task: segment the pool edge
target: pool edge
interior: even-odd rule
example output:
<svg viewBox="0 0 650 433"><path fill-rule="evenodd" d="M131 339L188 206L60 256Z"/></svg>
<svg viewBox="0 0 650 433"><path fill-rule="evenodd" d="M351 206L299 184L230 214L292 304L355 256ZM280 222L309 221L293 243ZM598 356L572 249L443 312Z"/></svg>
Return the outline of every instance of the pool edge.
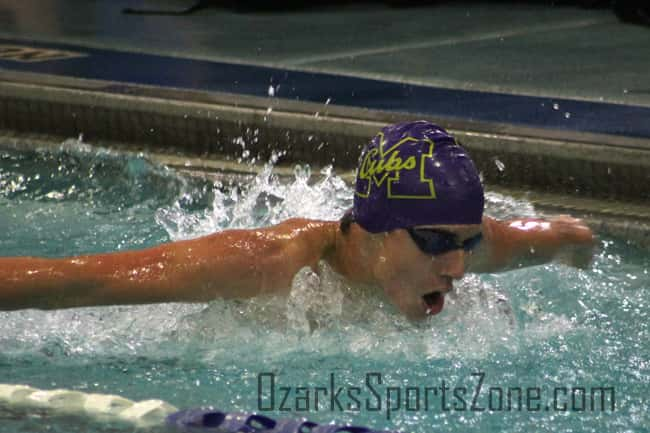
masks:
<svg viewBox="0 0 650 433"><path fill-rule="evenodd" d="M599 235L620 238L631 244L644 248L650 248L650 207L644 203L595 199L509 187L486 183L485 188L487 192L494 192L530 202L538 213L543 215L566 214L585 219L589 226ZM151 161L190 175L204 178L214 181L234 180L245 182L262 171L264 160L254 164L244 161L204 158L142 149L110 141L99 141L92 144L120 151L137 152L144 150ZM19 150L42 150L59 151L66 137L0 130L0 142L5 144L5 148ZM273 172L282 177L294 177L294 165L287 160L274 165ZM337 175L350 184L354 181L355 174L354 170L336 170ZM319 165L312 166L314 173L318 173Z"/></svg>
<svg viewBox="0 0 650 433"><path fill-rule="evenodd" d="M88 142L124 143L131 149L192 159L194 167L210 171L210 160L237 159L244 149L264 160L274 152L281 153L281 163L307 162L318 167L333 164L339 169L348 170L356 167L360 147L385 124L422 117L412 113L399 113L280 99L156 87L5 71L0 70L0 129L29 134L39 133L68 138L83 135ZM433 120L453 132L470 152L486 183L496 187L566 195L577 199L603 199L644 203L650 198L650 139L530 128L516 125L479 123L470 120L441 117Z"/></svg>

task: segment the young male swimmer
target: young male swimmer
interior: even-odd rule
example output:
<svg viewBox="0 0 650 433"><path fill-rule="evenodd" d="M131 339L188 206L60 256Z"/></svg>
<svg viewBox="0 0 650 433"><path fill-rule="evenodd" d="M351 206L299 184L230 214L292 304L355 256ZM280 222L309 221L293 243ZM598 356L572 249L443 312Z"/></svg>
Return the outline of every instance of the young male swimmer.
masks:
<svg viewBox="0 0 650 433"><path fill-rule="evenodd" d="M363 150L357 176L353 208L338 222L294 218L268 228L225 231L195 239L168 243L142 250L62 258L10 257L0 258L0 310L12 310L29 308L50 309L104 305L170 302L201 302L219 298L247 298L268 294L288 294L295 274L306 265L317 271L319 262L323 261L353 284L373 286L383 291L399 310L413 320L440 313L444 304L444 296L466 272L492 272L545 262L561 257L572 266L586 266L590 262L594 240L591 230L579 220L564 215L547 220L525 219L502 221L483 216L484 200L483 189L476 168L464 149L444 129L424 121L386 126Z"/></svg>

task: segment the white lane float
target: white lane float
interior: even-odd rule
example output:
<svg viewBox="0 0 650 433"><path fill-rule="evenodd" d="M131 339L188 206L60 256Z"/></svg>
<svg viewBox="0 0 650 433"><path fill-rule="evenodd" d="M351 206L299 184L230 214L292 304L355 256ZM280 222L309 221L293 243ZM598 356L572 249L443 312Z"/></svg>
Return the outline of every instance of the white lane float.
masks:
<svg viewBox="0 0 650 433"><path fill-rule="evenodd" d="M92 418L106 422L126 422L138 427L149 427L164 424L167 416L179 410L175 407L161 400L148 400L135 402L116 395L94 394L63 389L47 390L42 390L24 385L0 384L0 408L25 412L34 411L54 415L73 415Z"/></svg>

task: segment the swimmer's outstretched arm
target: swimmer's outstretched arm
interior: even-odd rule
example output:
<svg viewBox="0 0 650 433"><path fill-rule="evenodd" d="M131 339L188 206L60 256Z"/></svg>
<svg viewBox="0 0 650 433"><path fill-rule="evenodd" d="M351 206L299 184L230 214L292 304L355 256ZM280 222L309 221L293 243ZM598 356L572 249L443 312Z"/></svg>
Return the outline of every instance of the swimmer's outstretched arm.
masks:
<svg viewBox="0 0 650 433"><path fill-rule="evenodd" d="M497 272L546 263L553 260L558 260L568 265L583 268L589 266L593 255L595 240L593 233L581 220L565 215L561 215L547 220L528 218L501 221L484 216L482 227L484 241L476 253L468 259L468 271L475 272Z"/></svg>
<svg viewBox="0 0 650 433"><path fill-rule="evenodd" d="M329 241L322 233L336 230L336 223L292 219L272 227L248 230L231 230L191 240L168 243L142 250L62 258L8 257L0 258L0 310L12 310L29 308L50 309L88 306L166 302L200 302L220 298L247 298L262 294L277 293L288 289L295 274L304 266L315 267Z"/></svg>

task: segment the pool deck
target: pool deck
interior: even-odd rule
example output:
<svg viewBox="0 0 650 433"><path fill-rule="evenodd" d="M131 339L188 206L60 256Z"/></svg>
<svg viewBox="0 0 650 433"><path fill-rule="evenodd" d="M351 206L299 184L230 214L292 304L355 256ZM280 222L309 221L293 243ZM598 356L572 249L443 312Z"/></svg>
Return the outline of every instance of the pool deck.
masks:
<svg viewBox="0 0 650 433"><path fill-rule="evenodd" d="M355 167L360 146L382 126L394 121L427 118L453 131L471 152L489 188L525 195L542 208L581 214L610 226L630 226L622 232L633 239L650 234L650 101L650 29L618 22L612 11L502 2L492 4L456 2L409 8L392 8L381 3L357 3L269 13L236 11L212 6L184 16L124 14L123 8L183 9L191 1L116 1L45 0L0 7L0 129L8 137L75 137L82 133L89 143L104 144L127 143L130 149L145 149L161 162L207 172L226 166L245 171L251 168L229 165L245 148L264 159L274 151L284 151L283 162L308 162L317 166L333 164L342 172Z"/></svg>

